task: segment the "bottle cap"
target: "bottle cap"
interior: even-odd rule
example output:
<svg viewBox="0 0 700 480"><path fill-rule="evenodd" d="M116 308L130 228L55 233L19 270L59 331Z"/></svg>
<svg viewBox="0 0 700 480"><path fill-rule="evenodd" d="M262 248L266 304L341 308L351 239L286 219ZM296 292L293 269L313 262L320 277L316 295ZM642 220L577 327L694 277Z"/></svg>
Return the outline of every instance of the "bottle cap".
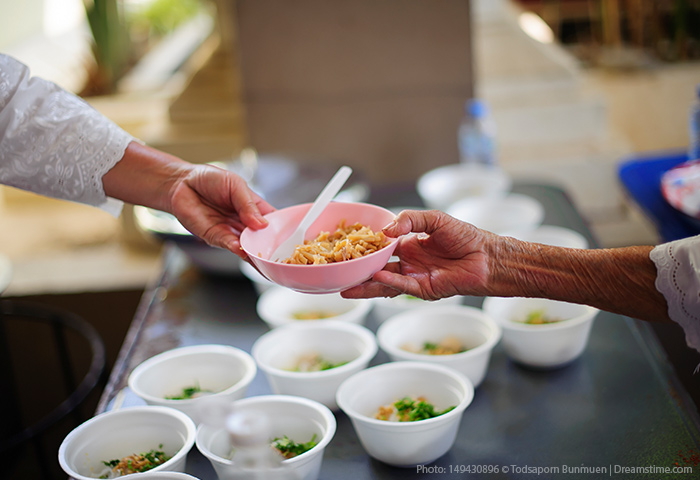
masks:
<svg viewBox="0 0 700 480"><path fill-rule="evenodd" d="M488 113L488 108L485 102L479 99L471 99L466 102L465 108L468 115L474 118L481 118L485 117Z"/></svg>

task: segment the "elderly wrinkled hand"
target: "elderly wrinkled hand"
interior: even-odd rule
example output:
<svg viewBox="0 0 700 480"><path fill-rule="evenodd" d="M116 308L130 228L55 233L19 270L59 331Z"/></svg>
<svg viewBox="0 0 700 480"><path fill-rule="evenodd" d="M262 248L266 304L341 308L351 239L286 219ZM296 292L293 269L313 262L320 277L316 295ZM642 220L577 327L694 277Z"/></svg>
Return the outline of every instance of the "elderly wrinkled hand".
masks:
<svg viewBox="0 0 700 480"><path fill-rule="evenodd" d="M345 291L342 295L348 298L390 297L403 293L430 300L456 295L509 297L513 296L545 298L589 305L604 310L650 321L670 321L667 303L663 294L654 287L658 272L650 256L653 246L635 246L606 249L584 249L568 248L521 241L511 237L497 235L477 228L439 211L403 211L383 232L390 236L402 236L395 252L400 261L389 264L369 281Z"/></svg>
<svg viewBox="0 0 700 480"><path fill-rule="evenodd" d="M345 298L368 298L381 296L390 297L403 293L430 300L469 292L474 295L480 295L485 293L489 276L489 244L496 236L454 218L440 211L419 211L407 210L400 213L391 224L383 229L385 235L393 237L401 237L394 255L398 257L400 261L390 263L382 270L376 273L371 280L343 292Z"/></svg>

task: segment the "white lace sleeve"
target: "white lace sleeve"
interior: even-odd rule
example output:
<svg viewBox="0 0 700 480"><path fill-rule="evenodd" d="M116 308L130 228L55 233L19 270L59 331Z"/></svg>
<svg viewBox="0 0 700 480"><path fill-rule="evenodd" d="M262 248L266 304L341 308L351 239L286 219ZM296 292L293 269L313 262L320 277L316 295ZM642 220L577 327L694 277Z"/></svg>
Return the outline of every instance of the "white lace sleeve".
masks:
<svg viewBox="0 0 700 480"><path fill-rule="evenodd" d="M668 304L668 312L671 319L682 326L685 332L687 345L700 351L700 235L656 246L651 252L650 257L657 269L657 276L655 284L657 290L663 294Z"/></svg>
<svg viewBox="0 0 700 480"><path fill-rule="evenodd" d="M74 201L99 207L116 216L121 210L122 202L106 197L102 183L102 176L121 159L127 146L133 138L78 97L45 80L29 76L29 70L25 65L8 56L0 54L0 183L52 197Z"/></svg>

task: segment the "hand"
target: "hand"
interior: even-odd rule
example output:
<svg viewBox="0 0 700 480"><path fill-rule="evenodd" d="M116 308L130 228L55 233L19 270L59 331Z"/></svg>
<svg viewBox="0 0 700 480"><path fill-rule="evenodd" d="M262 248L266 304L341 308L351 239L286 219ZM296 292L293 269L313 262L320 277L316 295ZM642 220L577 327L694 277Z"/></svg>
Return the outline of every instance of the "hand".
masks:
<svg viewBox="0 0 700 480"><path fill-rule="evenodd" d="M383 271L376 272L372 279L360 285L342 292L344 298L368 298L380 296L391 297L403 293L430 300L457 295L485 295L489 276L489 256L487 247L497 236L460 221L442 212L436 211L415 211L407 210L400 213L392 223L383 229L386 236L397 237L402 236L394 253L401 261L387 264ZM412 232L421 232L413 235L406 235Z"/></svg>
<svg viewBox="0 0 700 480"><path fill-rule="evenodd" d="M122 159L102 177L105 193L110 196L131 203L161 210L175 215L184 227L210 245L227 249L244 259L247 255L240 248L239 237L244 228L261 229L268 224L262 216L276 210L252 191L241 177L224 169L208 165L195 165L164 152L132 141L128 146Z"/></svg>
<svg viewBox="0 0 700 480"><path fill-rule="evenodd" d="M252 191L241 177L225 170L212 166L199 165L195 167L175 183L171 191L169 211L175 215L184 227L210 245L227 249L245 259L246 255L240 247L239 236L246 226L255 229L267 227L267 221L261 216L275 210L273 207Z"/></svg>

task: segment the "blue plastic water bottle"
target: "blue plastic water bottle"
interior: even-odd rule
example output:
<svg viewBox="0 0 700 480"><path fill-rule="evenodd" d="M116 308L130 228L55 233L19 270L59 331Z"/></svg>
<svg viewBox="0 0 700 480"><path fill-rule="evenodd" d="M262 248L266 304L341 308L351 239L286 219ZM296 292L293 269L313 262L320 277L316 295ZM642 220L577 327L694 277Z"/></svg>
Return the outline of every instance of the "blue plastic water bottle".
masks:
<svg viewBox="0 0 700 480"><path fill-rule="evenodd" d="M465 115L458 129L458 142L460 154L460 162L465 164L476 165L496 166L497 162L496 153L496 126L490 115L488 107L484 101L479 99L473 99L465 102Z"/></svg>
<svg viewBox="0 0 700 480"><path fill-rule="evenodd" d="M696 98L690 109L689 118L689 150L688 152L689 160L695 160L700 159L700 85L698 85L696 89Z"/></svg>

